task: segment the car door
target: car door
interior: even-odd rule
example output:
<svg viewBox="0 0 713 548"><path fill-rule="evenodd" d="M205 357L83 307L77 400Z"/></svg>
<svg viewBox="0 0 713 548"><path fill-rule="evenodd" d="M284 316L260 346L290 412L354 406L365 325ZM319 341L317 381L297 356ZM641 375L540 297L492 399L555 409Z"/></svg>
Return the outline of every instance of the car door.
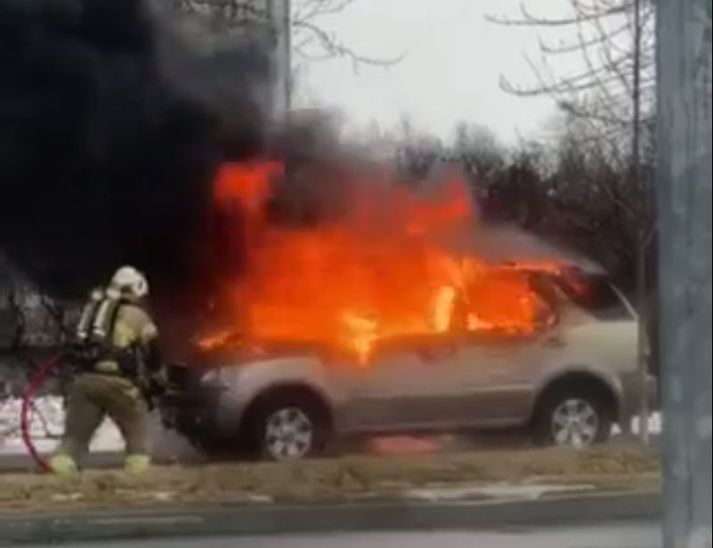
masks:
<svg viewBox="0 0 713 548"><path fill-rule="evenodd" d="M463 348L458 341L434 340L423 343L407 343L378 351L370 363L355 373L357 377L350 396L346 414L349 428L353 430L386 432L391 431L440 429L455 426L463 412L462 408L471 405L473 387L466 383L468 363L460 358Z"/></svg>
<svg viewBox="0 0 713 548"><path fill-rule="evenodd" d="M459 360L463 362L462 373L462 382L469 387L469 398L467 404L460 408L461 414L458 419L462 424L470 426L505 426L519 424L529 416L538 380L543 375L551 354L565 344L558 330L525 335L483 334L473 335L460 353Z"/></svg>

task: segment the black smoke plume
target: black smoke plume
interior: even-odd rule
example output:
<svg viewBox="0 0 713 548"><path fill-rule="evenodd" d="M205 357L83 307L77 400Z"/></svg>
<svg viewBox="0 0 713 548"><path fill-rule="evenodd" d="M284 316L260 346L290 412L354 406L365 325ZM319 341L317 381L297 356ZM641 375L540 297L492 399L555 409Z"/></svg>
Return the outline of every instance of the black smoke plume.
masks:
<svg viewBox="0 0 713 548"><path fill-rule="evenodd" d="M267 55L254 45L233 45L212 54L196 53L155 19L140 0L0 0L0 250L46 293L59 298L81 297L90 285L103 282L120 263L132 263L147 271L157 300L171 301L211 270L215 259L204 240L213 173L224 159L241 159L262 153L265 123L255 95L268 89L269 64Z"/></svg>

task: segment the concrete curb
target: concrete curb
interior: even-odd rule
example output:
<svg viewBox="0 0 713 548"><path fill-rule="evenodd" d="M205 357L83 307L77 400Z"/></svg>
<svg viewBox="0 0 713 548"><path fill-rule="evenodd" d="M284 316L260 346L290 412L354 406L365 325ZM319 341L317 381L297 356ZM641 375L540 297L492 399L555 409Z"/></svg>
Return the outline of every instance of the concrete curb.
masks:
<svg viewBox="0 0 713 548"><path fill-rule="evenodd" d="M91 541L202 536L259 535L282 533L317 533L374 530L382 531L444 529L458 530L483 529L553 523L560 525L580 522L659 518L661 514L661 496L657 493L597 493L584 495L558 496L532 501L455 501L444 503L405 502L401 501L353 503L326 505L265 505L123 511L96 511L60 514L0 516L0 545L73 543Z"/></svg>

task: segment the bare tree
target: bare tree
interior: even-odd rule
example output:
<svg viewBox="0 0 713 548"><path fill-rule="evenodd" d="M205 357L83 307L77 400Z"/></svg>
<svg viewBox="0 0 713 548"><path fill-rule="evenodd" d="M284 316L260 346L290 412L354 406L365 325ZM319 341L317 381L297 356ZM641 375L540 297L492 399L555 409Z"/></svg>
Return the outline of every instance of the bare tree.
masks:
<svg viewBox="0 0 713 548"><path fill-rule="evenodd" d="M525 26L557 31L566 37L556 41L539 39L540 60L525 56L536 80L530 85L513 84L505 75L501 79L501 87L506 91L523 97L547 95L553 97L563 111L582 122L575 138L581 139L595 155L617 163L628 176L623 178L602 177L586 182L598 187L612 209L625 217L635 233L634 246L637 275L637 298L640 317L639 346L639 364L641 383L644 389L648 370L648 292L646 276L647 254L655 229L649 176L644 178L642 168L642 142L648 143L647 152L653 149L655 74L655 9L651 0L569 0L570 13L560 17L539 16L531 13L523 4L517 17L488 17L491 22L506 26ZM579 58L582 69L573 75L561 75L554 67L560 60L572 56ZM643 395L640 404L640 430L643 442L647 442L648 400Z"/></svg>
<svg viewBox="0 0 713 548"><path fill-rule="evenodd" d="M526 54L525 58L532 71L535 81L528 84L514 83L504 74L501 78L501 87L507 92L525 97L546 95L553 97L561 109L585 121L587 139L597 138L602 141L602 147L617 160L628 165L632 158L620 152L629 149L628 142L631 137L637 105L641 106L641 115L636 122L642 134L650 134L653 119L655 71L654 54L654 8L650 0L569 0L570 13L562 17L547 17L533 14L523 5L518 17L488 16L489 21L506 26L527 26L541 29L558 38L539 39L539 60ZM582 67L573 74L561 74L557 67L573 61Z"/></svg>
<svg viewBox="0 0 713 548"><path fill-rule="evenodd" d="M416 184L420 184L416 181L424 179L439 162L444 159L445 150L442 142L437 138L416 128L410 118L405 115L400 119L394 135L392 135L392 139L395 144L395 151L394 160L399 170Z"/></svg>
<svg viewBox="0 0 713 548"><path fill-rule="evenodd" d="M504 167L506 151L490 128L475 124L459 123L455 129L454 153L469 174L484 182L493 179L495 173Z"/></svg>

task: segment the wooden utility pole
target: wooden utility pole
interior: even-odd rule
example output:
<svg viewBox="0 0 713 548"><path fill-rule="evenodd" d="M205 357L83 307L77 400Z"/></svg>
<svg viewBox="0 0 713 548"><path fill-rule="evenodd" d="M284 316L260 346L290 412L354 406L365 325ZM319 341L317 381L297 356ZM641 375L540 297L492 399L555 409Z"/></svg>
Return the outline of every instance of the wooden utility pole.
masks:
<svg viewBox="0 0 713 548"><path fill-rule="evenodd" d="M664 543L665 548L711 548L711 327L711 149L711 0L659 0L657 5L658 133L658 162L657 181L660 245L660 333L663 379L664 436L663 469L665 502Z"/></svg>

